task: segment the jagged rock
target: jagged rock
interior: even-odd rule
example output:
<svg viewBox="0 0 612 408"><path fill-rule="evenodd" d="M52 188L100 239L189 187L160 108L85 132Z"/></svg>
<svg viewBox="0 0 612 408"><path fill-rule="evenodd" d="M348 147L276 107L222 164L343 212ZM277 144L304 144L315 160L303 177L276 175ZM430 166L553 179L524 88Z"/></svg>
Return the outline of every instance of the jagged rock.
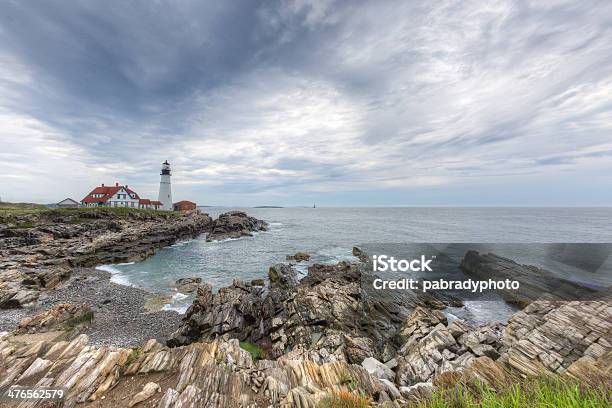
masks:
<svg viewBox="0 0 612 408"><path fill-rule="evenodd" d="M499 359L524 376L536 376L543 370L562 373L571 365L589 352L594 356L602 356L611 348L610 341L612 337L612 311L607 301L558 302L544 299L534 302L511 317L503 333L502 342L509 348Z"/></svg>
<svg viewBox="0 0 612 408"><path fill-rule="evenodd" d="M361 365L363 367L371 374L380 379L384 379L393 380L395 377L395 373L388 367L384 364L372 357L367 357L369 358L364 359Z"/></svg>
<svg viewBox="0 0 612 408"><path fill-rule="evenodd" d="M385 366L392 370L396 367L397 367L397 359L395 358L393 358L388 361L384 363Z"/></svg>
<svg viewBox="0 0 612 408"><path fill-rule="evenodd" d="M141 402L145 401L157 393L161 391L161 387L157 383L153 382L149 382L143 387L142 391L138 393L132 398L128 404L129 407L133 407Z"/></svg>
<svg viewBox="0 0 612 408"><path fill-rule="evenodd" d="M511 381L507 369L489 357L483 356L474 359L464 372L463 375L463 380L465 383L480 384L484 384L495 388L496 389L501 389L510 384Z"/></svg>
<svg viewBox="0 0 612 408"><path fill-rule="evenodd" d="M291 261L298 261L296 262L308 261L310 258L310 254L303 252L298 252L293 255L288 255L286 256L286 260Z"/></svg>
<svg viewBox="0 0 612 408"><path fill-rule="evenodd" d="M247 283L237 282L213 295L210 290L199 289L197 297L185 316L183 325L167 343L172 346L186 344L201 339L210 339L227 333L240 340L259 344L271 357L276 358L289 352L306 353L310 359L320 362L347 361L358 364L368 357L382 358L379 351L387 349L385 357L389 357L394 347L384 347L393 337L410 310L419 300L415 297L383 297L363 289L363 283L372 278L361 265L342 262L336 265L311 265L306 276L298 282L296 271L286 264L275 265L270 270L270 287L268 291Z"/></svg>
<svg viewBox="0 0 612 408"><path fill-rule="evenodd" d="M255 325L261 312L262 302L261 294L264 288L235 279L232 286L220 289L216 294L212 294L212 287L208 284L203 284L198 287L196 298L185 314L184 323L168 342L169 346L176 346L193 342L202 339L209 340L225 334L231 334L242 340L258 338L258 329Z"/></svg>
<svg viewBox="0 0 612 408"><path fill-rule="evenodd" d="M267 231L268 224L265 222L249 216L245 213L240 211L230 211L219 216L218 219L213 222L211 231L207 236L207 241L221 240L231 238L239 238L243 236L251 236L252 232L261 231Z"/></svg>
<svg viewBox="0 0 612 408"><path fill-rule="evenodd" d="M178 291L182 293L187 294L194 292L197 288L202 282L202 278L196 277L189 278L181 278L175 281L175 284Z"/></svg>
<svg viewBox="0 0 612 408"><path fill-rule="evenodd" d="M500 353L491 346L486 344L477 344L475 345L470 347L470 349L473 353L474 355L479 356L485 356L494 359L494 360L500 357Z"/></svg>
<svg viewBox="0 0 612 408"><path fill-rule="evenodd" d="M434 388L432 382L420 382L408 387L404 386L399 388L399 390L402 396L407 399L421 400L425 400L430 397L432 393Z"/></svg>
<svg viewBox="0 0 612 408"><path fill-rule="evenodd" d="M340 359L333 362L316 362L309 357L328 348L329 356L342 356L344 352L332 349L335 344L340 350L347 346L346 333L335 331L311 338L319 348L302 348L299 343L288 353L274 360L253 361L249 353L241 348L237 339L228 339L229 335L223 335L210 342L195 342L187 346L168 348L153 340L147 341L135 355L132 349L87 346L88 337L82 334L71 340L49 337L49 333L18 335L0 332L0 387L35 384L65 388L67 394L64 407L73 407L78 403L98 400L117 390L126 389L120 385L133 377L143 382L160 381L156 373L164 373L166 392L157 405L164 408L190 406L222 407L236 405L253 407L260 406L294 406L315 407L328 393L352 385L374 400L385 401L392 397L394 405L404 398L423 398L430 390L430 381L437 386L457 383L484 383L497 389L505 387L513 380L512 372L525 373L522 365L516 365L518 353L540 346L541 352L534 360L543 360L568 342L574 351L562 357L582 354L565 369L564 373L580 379L595 375L609 381L611 360L609 306L603 302L559 302L537 301L511 319L503 334L504 345L498 351L502 356L496 362L487 356L477 357L461 341L473 348L480 344L496 347L496 325L485 325L457 331L444 324L443 316L418 309L406 318L405 333L411 333L397 356L396 383L386 379L378 380L360 365L350 364ZM583 332L584 343L574 343ZM289 330L282 320L276 327ZM391 369L395 364L389 360L384 366ZM366 339L351 333L350 338ZM126 403L133 397L127 394ZM426 376L428 381L417 381Z"/></svg>
<svg viewBox="0 0 612 408"><path fill-rule="evenodd" d="M434 328L440 324L444 325L447 323L447 319L441 311L421 307L417 307L403 325L400 334L403 339L415 341L421 339L431 332Z"/></svg>
<svg viewBox="0 0 612 408"><path fill-rule="evenodd" d="M363 250L358 247L353 247L352 250L352 255L356 257L361 261L366 263L369 261L369 257L368 256Z"/></svg>
<svg viewBox="0 0 612 408"><path fill-rule="evenodd" d="M178 217L164 212L154 214L135 211L122 215L103 209L92 210L68 214L51 211L20 218L17 223L31 223L34 227L25 229L17 229L5 228L0 235L0 308L18 308L36 301L41 291L52 289L69 278L73 267L88 267L101 264L136 261L141 260L153 254L157 248L173 244L178 240L192 237L212 229L213 221L208 215L195 212Z"/></svg>
<svg viewBox="0 0 612 408"><path fill-rule="evenodd" d="M40 291L53 288L66 279L70 274L70 270L65 267L46 267L10 269L2 271L2 263L6 266L12 266L10 262L0 261L0 270L2 273L0 280L0 309L17 308L30 304L38 299Z"/></svg>
<svg viewBox="0 0 612 408"><path fill-rule="evenodd" d="M290 266L285 264L280 263L270 267L268 273L269 280L272 287L283 288L290 288L294 286L298 283L298 272Z"/></svg>
<svg viewBox="0 0 612 408"><path fill-rule="evenodd" d="M86 305L58 304L52 308L35 316L24 318L15 331L20 334L29 333L37 333L60 329L69 329L80 324L87 324L93 317L93 313L90 307Z"/></svg>
<svg viewBox="0 0 612 408"><path fill-rule="evenodd" d="M584 356L575 361L568 367L564 373L569 376L593 387L599 387L603 384L609 384L612 377L612 348L608 346L607 350L595 343L587 349ZM603 348L595 355L591 354L594 345L598 345L597 349Z"/></svg>
<svg viewBox="0 0 612 408"><path fill-rule="evenodd" d="M180 395L177 391L172 388L168 388L166 392L159 402L158 404L158 408L169 408L174 407L175 403Z"/></svg>
<svg viewBox="0 0 612 408"><path fill-rule="evenodd" d="M386 393L393 399L397 399L401 397L401 393L399 389L398 389L396 385L387 379L380 379L380 382L384 385Z"/></svg>
<svg viewBox="0 0 612 408"><path fill-rule="evenodd" d="M483 254L470 250L466 254L459 265L465 274L475 279L514 280L520 282L520 290L506 289L497 291L507 302L524 306L537 299L547 292L557 298L566 300L587 299L593 296L597 291L588 287L583 286L578 283L557 277L549 271L530 265L521 265L511 260L491 253Z"/></svg>
<svg viewBox="0 0 612 408"><path fill-rule="evenodd" d="M396 373L396 381L401 386L409 386L416 383L429 382L436 376L447 371L461 371L470 365L477 356L499 357L502 346L500 339L501 329L498 324L485 325L474 328L461 321L456 320L448 326L446 317L439 311L417 307L402 327L401 334L406 341L398 353Z"/></svg>
<svg viewBox="0 0 612 408"><path fill-rule="evenodd" d="M473 329L471 326L461 319L455 319L449 326L449 330L454 338L457 339L466 333Z"/></svg>

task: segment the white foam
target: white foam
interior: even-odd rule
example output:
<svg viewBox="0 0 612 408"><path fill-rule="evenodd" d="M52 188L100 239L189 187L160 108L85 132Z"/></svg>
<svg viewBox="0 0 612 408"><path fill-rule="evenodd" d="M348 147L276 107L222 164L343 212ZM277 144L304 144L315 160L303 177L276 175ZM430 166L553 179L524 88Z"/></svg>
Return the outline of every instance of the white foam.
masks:
<svg viewBox="0 0 612 408"><path fill-rule="evenodd" d="M166 304L162 307L162 310L169 311L175 311L183 315L188 309L191 302L185 302L185 298L186 299L190 298L190 296L177 291L172 297L170 302Z"/></svg>
<svg viewBox="0 0 612 408"><path fill-rule="evenodd" d="M117 274L122 272L116 268L112 265L108 264L103 264L105 265L99 265L94 268L97 270L99 270L111 273L112 274Z"/></svg>
<svg viewBox="0 0 612 408"><path fill-rule="evenodd" d="M176 292L172 297L173 300L175 301L185 299L189 297L189 296L180 292Z"/></svg>
<svg viewBox="0 0 612 408"><path fill-rule="evenodd" d="M95 267L95 269L107 272L111 274L110 281L121 285L128 286L137 287L129 282L128 278L124 275L123 275L122 271L118 269L115 266L108 264L104 265L99 265ZM131 264L130 262L125 264ZM122 265L121 263L117 265Z"/></svg>
<svg viewBox="0 0 612 408"><path fill-rule="evenodd" d="M208 241L208 243L212 243L215 244L227 242L231 241L235 241L244 239L246 237L240 237L238 238L228 238L220 240L216 240Z"/></svg>
<svg viewBox="0 0 612 408"><path fill-rule="evenodd" d="M175 305L173 305L169 303L169 304L164 305L162 308L162 310L167 311L175 311L179 313L180 314L184 314L187 310L190 307L186 305L181 306Z"/></svg>
<svg viewBox="0 0 612 408"><path fill-rule="evenodd" d="M186 239L188 240L184 240L178 241L175 243L169 246L171 248L176 247L180 247L185 245L194 240L192 239Z"/></svg>

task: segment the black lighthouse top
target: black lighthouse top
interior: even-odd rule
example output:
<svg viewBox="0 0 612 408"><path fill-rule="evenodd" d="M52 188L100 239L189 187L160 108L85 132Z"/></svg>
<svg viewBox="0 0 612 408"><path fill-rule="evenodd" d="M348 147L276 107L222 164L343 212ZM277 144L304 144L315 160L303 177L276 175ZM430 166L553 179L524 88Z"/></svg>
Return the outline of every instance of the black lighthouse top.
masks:
<svg viewBox="0 0 612 408"><path fill-rule="evenodd" d="M162 168L160 175L170 175L170 169L169 167L170 165L167 160L162 164L164 165Z"/></svg>

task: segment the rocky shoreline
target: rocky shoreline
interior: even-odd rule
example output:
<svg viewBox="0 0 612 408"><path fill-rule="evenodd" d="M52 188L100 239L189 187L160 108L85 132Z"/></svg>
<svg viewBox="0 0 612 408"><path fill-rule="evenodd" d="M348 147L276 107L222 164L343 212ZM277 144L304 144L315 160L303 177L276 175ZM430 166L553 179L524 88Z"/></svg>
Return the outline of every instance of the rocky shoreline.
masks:
<svg viewBox="0 0 612 408"><path fill-rule="evenodd" d="M417 296L399 298L394 295L374 297L362 288L372 279L362 263L341 262L335 265L312 265L303 279L297 279L297 271L287 264L273 265L269 272L270 285L265 288L262 281L243 282L238 280L215 294L206 283L197 284L197 298L166 345L152 338L136 348L93 346L84 331L89 325L81 318L88 312L77 306L61 304L22 324L16 332L0 334L0 388L12 385L46 385L66 388L68 395L64 407L79 405L98 407L117 406L184 407L317 407L331 395L360 395L372 406L403 406L426 399L436 388L462 384L482 384L500 390L523 378L535 377L547 373L604 387L609 386L612 363L612 312L609 299L594 301L563 301L541 297L511 317L506 324L492 323L475 326L459 319L449 320L438 303L431 304Z"/></svg>
<svg viewBox="0 0 612 408"><path fill-rule="evenodd" d="M248 282L238 280L214 293L210 285L193 278L178 282L184 292L196 291L195 300L184 316L169 312L149 312L145 307L147 292L111 283L103 272L86 268L93 259L136 260L163 244L198 231L208 233L210 239L237 238L265 228L265 224L236 211L213 221L205 214L192 214L176 220L154 221L147 226L152 236L122 226L101 242L85 232L51 244L44 240L45 226L35 234L9 235L0 250L13 257L2 262L0 271L10 284L2 286L4 305L26 310L20 301L32 298L29 316L0 334L0 390L10 386L62 387L68 396L61 406L115 407L119 406L180 407L318 407L333 394L361 397L370 406L403 406L424 401L435 389L461 384L484 384L494 389L546 373L608 388L612 381L612 310L609 296L598 300L570 301L545 296L521 299L525 306L506 322L474 325L460 319L450 319L443 310L457 301L409 292L373 292L369 289L374 278L365 262L367 258L357 247L353 253L362 261L309 265L306 277L287 262L270 266L267 285L262 278ZM490 255L467 254L463 268L480 275L487 263L507 265L512 261ZM67 278L40 279L50 267L69 271ZM21 271L25 287L7 297L16 286L9 269ZM288 255L289 262L307 261L308 254ZM58 250L63 246L69 249L50 257L39 249ZM13 238L24 239L19 249L11 244ZM528 266L512 264L530 276ZM28 278L46 283L34 288ZM116 332L119 327L127 337L117 339ZM161 235L173 231L172 238Z"/></svg>
<svg viewBox="0 0 612 408"><path fill-rule="evenodd" d="M216 220L198 211L184 214L143 211L129 211L119 212L107 209L54 210L3 218L0 227L0 330L12 330L22 319L63 303L85 304L92 308L95 318L85 331L91 339L91 344L122 347L135 346L152 337L164 342L179 325L181 316L173 311L160 311L164 297L140 289L116 284L110 281L110 273L92 268L98 264L138 261L150 256L158 249L203 233L213 239L225 239L227 234L244 235L266 228L266 223L248 216L241 211L223 214Z"/></svg>
<svg viewBox="0 0 612 408"><path fill-rule="evenodd" d="M11 331L26 317L35 315L60 304L88 305L95 318L81 332L88 335L91 345L99 346L136 347L152 337L163 343L180 325L181 315L174 311L164 311L160 309L165 299L138 288L114 283L110 279L110 273L92 268L78 268L72 271L70 280L54 290L46 292L41 296L36 304L26 307L0 311L0 331ZM156 307L148 307L159 298Z"/></svg>

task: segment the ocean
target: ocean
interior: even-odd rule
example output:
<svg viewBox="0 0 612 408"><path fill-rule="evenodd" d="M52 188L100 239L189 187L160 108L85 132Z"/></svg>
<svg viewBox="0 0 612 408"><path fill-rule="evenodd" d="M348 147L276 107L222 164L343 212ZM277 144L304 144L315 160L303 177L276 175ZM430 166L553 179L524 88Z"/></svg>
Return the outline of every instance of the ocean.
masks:
<svg viewBox="0 0 612 408"><path fill-rule="evenodd" d="M313 255L309 263L335 263L342 260L353 260L351 247L369 243L550 243L591 243L612 242L612 208L454 208L444 207L422 208L238 208L209 207L200 209L214 217L226 211L238 209L269 223L269 231L256 233L251 237L215 242L206 242L204 235L160 250L153 256L141 262L125 264L101 265L97 268L111 272L113 281L142 288L149 291L173 296L166 308L184 312L193 298L174 291L174 281L184 277L200 277L217 289L230 284L234 278L249 280L267 277L268 266L285 261L286 256L302 250ZM503 320L514 311L501 302L497 307L474 303L471 307L472 320ZM537 264L538 259L527 254L513 254L517 262ZM308 264L304 263L298 266L305 274Z"/></svg>

